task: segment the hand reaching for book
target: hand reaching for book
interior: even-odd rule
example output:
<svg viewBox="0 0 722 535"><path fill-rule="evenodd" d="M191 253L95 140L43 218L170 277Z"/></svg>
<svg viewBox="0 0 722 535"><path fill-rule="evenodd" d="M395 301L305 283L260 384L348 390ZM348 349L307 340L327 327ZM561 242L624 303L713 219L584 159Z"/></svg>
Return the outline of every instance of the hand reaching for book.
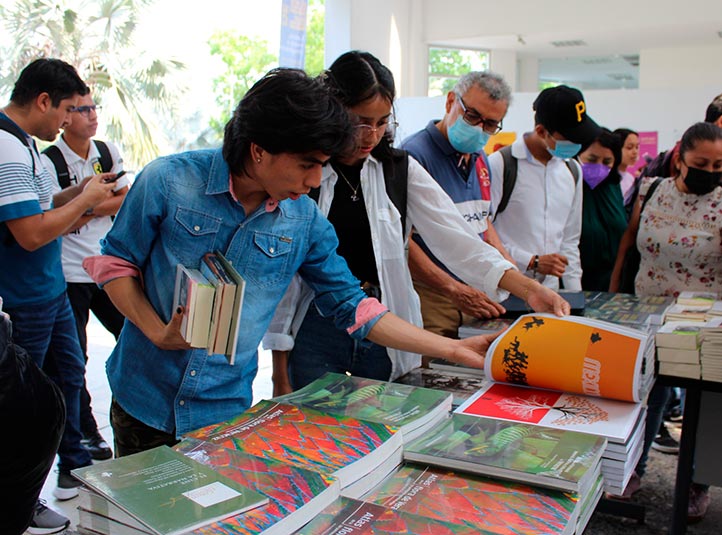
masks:
<svg viewBox="0 0 722 535"><path fill-rule="evenodd" d="M477 318L487 319L499 317L506 310L498 303L493 301L483 292L460 282L456 286L452 298L456 306L463 312Z"/></svg>
<svg viewBox="0 0 722 535"><path fill-rule="evenodd" d="M485 355L491 343L501 332L488 335L482 335L454 341L456 346L451 355L446 356L447 360L472 367L483 368L485 359Z"/></svg>
<svg viewBox="0 0 722 535"><path fill-rule="evenodd" d="M527 302L532 309L537 312L546 312L561 316L569 315L571 310L570 304L557 293L549 288L538 283L534 283L529 290L527 298Z"/></svg>

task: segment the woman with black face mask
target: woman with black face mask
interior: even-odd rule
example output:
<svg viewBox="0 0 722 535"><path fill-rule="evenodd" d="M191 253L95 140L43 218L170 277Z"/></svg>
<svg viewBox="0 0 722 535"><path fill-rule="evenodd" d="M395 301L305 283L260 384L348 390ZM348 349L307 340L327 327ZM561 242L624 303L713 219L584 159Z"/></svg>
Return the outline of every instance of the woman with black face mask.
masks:
<svg viewBox="0 0 722 535"><path fill-rule="evenodd" d="M722 176L722 129L711 123L696 123L685 132L680 143L679 159L675 164L677 175L661 181L647 202L640 218L641 204L654 178L645 178L640 187L640 195L619 249L610 287L613 292L617 290L623 260L627 250L635 241L641 256L640 266L635 282L635 293L640 296L655 295L677 296L682 290L722 292L722 186L720 180Z"/></svg>
<svg viewBox="0 0 722 535"><path fill-rule="evenodd" d="M711 123L696 123L685 132L680 143L679 155L672 163L677 170L676 176L663 179L659 182L648 200L643 202L656 178L645 177L640 187L639 194L627 229L621 241L609 291L617 291L620 282L623 261L628 249L636 242L641 257L639 269L635 281L635 293L639 296L676 296L684 290L722 293L722 129ZM641 478L645 472L648 454L660 425L669 394L669 388L656 383L650 392L646 420L646 432L642 455L622 498L628 498L641 488ZM688 522L700 521L710 503L706 486L694 484L690 488Z"/></svg>

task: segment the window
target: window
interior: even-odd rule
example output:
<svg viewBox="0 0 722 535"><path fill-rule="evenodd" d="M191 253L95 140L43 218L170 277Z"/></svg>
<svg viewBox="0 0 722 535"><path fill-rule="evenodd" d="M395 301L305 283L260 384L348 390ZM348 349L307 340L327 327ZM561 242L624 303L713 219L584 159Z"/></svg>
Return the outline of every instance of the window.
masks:
<svg viewBox="0 0 722 535"><path fill-rule="evenodd" d="M444 95L452 90L458 79L469 71L484 71L489 69L489 51L452 48L429 47L428 96L435 96Z"/></svg>

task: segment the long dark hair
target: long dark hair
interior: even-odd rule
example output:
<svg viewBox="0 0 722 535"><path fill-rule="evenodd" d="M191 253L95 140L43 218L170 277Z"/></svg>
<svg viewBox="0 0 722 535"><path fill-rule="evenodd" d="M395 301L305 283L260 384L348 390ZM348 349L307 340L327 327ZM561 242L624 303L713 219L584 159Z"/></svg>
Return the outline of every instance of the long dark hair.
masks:
<svg viewBox="0 0 722 535"><path fill-rule="evenodd" d="M595 141L599 143L603 147L611 150L613 157L613 165L607 180L614 182L619 182L621 179L618 169L622 159L622 149L625 139L606 128L602 128L602 132Z"/></svg>
<svg viewBox="0 0 722 535"><path fill-rule="evenodd" d="M321 80L328 89L345 107L350 108L377 96L385 98L392 106L395 98L395 85L392 72L373 55L367 52L355 50L345 53L337 58L329 68L329 69L320 75ZM385 135L371 153L376 158L383 161L391 156L391 139Z"/></svg>

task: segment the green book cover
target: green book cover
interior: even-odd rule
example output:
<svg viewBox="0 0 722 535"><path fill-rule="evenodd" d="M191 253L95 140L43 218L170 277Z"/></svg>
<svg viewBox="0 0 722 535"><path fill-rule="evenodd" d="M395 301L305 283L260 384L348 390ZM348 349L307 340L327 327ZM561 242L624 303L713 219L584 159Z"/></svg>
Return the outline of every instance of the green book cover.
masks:
<svg viewBox="0 0 722 535"><path fill-rule="evenodd" d="M408 460L515 481L530 483L557 489L584 493L592 483L606 445L606 439L590 434L460 414L454 414L435 429L405 447L404 458Z"/></svg>
<svg viewBox="0 0 722 535"><path fill-rule="evenodd" d="M71 471L75 477L148 527L151 532L160 535L170 535L184 533L193 529L268 503L266 497L165 446L161 446L150 450Z"/></svg>
<svg viewBox="0 0 722 535"><path fill-rule="evenodd" d="M480 529L428 518L396 511L390 508L375 504L341 497L330 505L307 525L295 532L295 535L373 535L396 534L431 535L475 535L492 533Z"/></svg>
<svg viewBox="0 0 722 535"><path fill-rule="evenodd" d="M414 465L406 465L390 476L370 492L362 497L364 501L379 504L397 511L484 530L500 535L529 535L570 534L574 531L577 513L578 494L569 493L487 478L470 474L462 474L447 470Z"/></svg>
<svg viewBox="0 0 722 535"><path fill-rule="evenodd" d="M286 395L274 398L274 401L312 408L328 413L339 414L401 428L402 432L414 427L435 415L444 415L451 410L453 396L442 391L329 372L301 389Z"/></svg>

